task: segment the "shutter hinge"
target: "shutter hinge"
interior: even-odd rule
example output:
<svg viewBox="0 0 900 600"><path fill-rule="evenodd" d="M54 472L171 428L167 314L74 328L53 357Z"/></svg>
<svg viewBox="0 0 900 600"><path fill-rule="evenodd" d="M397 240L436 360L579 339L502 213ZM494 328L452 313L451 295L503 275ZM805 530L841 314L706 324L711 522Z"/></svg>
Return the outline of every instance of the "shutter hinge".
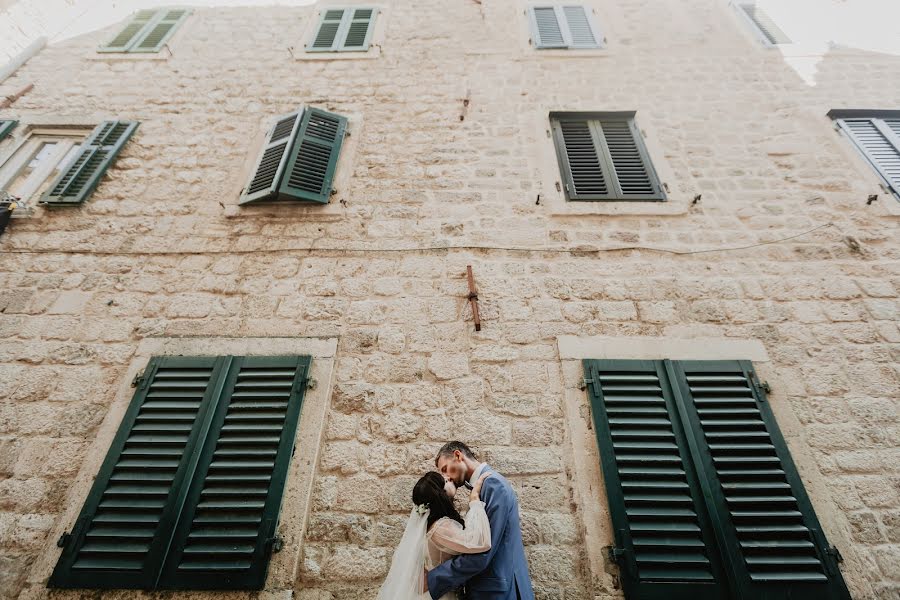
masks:
<svg viewBox="0 0 900 600"><path fill-rule="evenodd" d="M756 390L761 396L764 391L766 395L767 394L771 394L771 387L767 381L760 382L758 378L755 373L751 373L751 383Z"/></svg>
<svg viewBox="0 0 900 600"><path fill-rule="evenodd" d="M611 560L615 562L621 566L623 566L627 551L625 548L621 548L613 546L609 547L609 556Z"/></svg>
<svg viewBox="0 0 900 600"><path fill-rule="evenodd" d="M316 389L317 385L317 380L314 378L308 378L305 382L306 388L310 390L312 390Z"/></svg>
<svg viewBox="0 0 900 600"><path fill-rule="evenodd" d="M589 384L593 384L595 379L591 378L582 378L582 379L578 386L580 390L585 390Z"/></svg>
<svg viewBox="0 0 900 600"><path fill-rule="evenodd" d="M266 542L266 547L269 554L273 554L281 551L284 545L284 541L282 537L278 535L267 539Z"/></svg>
<svg viewBox="0 0 900 600"><path fill-rule="evenodd" d="M131 383L131 387L135 388L141 385L145 379L144 372L145 371L141 371L136 374Z"/></svg>
<svg viewBox="0 0 900 600"><path fill-rule="evenodd" d="M61 548L65 548L68 544L72 537L72 534L68 532L64 532L59 538L56 543L57 547Z"/></svg>
<svg viewBox="0 0 900 600"><path fill-rule="evenodd" d="M838 548L833 546L827 548L825 552L830 557L837 563L843 563L844 559Z"/></svg>

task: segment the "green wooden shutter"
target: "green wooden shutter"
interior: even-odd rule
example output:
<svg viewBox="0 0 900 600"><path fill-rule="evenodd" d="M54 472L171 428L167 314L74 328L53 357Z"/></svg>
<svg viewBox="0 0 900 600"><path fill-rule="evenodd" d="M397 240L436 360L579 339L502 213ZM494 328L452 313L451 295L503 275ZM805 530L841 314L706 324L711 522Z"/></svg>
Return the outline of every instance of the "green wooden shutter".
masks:
<svg viewBox="0 0 900 600"><path fill-rule="evenodd" d="M323 203L328 203L331 192L333 179L347 124L347 118L315 108L306 108L301 125L291 151L287 166L279 188L279 198L305 200Z"/></svg>
<svg viewBox="0 0 900 600"><path fill-rule="evenodd" d="M594 428L597 437L616 546L612 552L621 567L621 577L626 598L647 600L676 598L717 599L727 597L727 588L715 540L691 463L687 441L679 422L670 384L662 365L659 361L585 360L584 365L590 398Z"/></svg>
<svg viewBox="0 0 900 600"><path fill-rule="evenodd" d="M564 26L561 20L556 7L552 6L535 6L530 9L531 18L534 41L535 48L563 48L567 47L566 41L563 31Z"/></svg>
<svg viewBox="0 0 900 600"><path fill-rule="evenodd" d="M118 154L139 125L137 121L105 121L96 127L81 146L73 161L52 183L40 202L51 205L68 205L79 204L84 201L91 195Z"/></svg>
<svg viewBox="0 0 900 600"><path fill-rule="evenodd" d="M839 127L851 138L858 148L881 176L890 191L896 195L900 195L900 120L894 119L864 118L844 118L837 121Z"/></svg>
<svg viewBox="0 0 900 600"><path fill-rule="evenodd" d="M187 508L176 532L174 544L160 582L160 587L182 589L261 589L264 584L297 427L307 380L309 357L247 357L236 360L226 383L223 400L219 403L188 499Z"/></svg>
<svg viewBox="0 0 900 600"><path fill-rule="evenodd" d="M619 199L658 200L664 197L661 187L656 178L647 152L633 118L604 118L599 121L603 133L602 144L615 173L616 195Z"/></svg>
<svg viewBox="0 0 900 600"><path fill-rule="evenodd" d="M263 200L276 199L280 182L292 147L301 123L303 115L303 110L301 110L278 118L267 135L267 142L262 150L251 178L243 192L240 204Z"/></svg>
<svg viewBox="0 0 900 600"><path fill-rule="evenodd" d="M223 366L222 361L212 358L167 357L151 359L94 483L68 542L49 581L51 587L80 588L152 588L171 540L172 531L183 501L181 482L191 476L196 464L195 446L202 433L202 423L212 400L217 397L215 383Z"/></svg>
<svg viewBox="0 0 900 600"><path fill-rule="evenodd" d="M152 22L157 16L157 10L142 10L137 13L121 31L111 40L98 49L99 52L125 52L129 50L141 36L146 34L150 27Z"/></svg>
<svg viewBox="0 0 900 600"><path fill-rule="evenodd" d="M603 113L593 114L567 113L553 118L554 138L561 170L565 183L566 193L568 200L664 200L665 196L631 113Z"/></svg>
<svg viewBox="0 0 900 600"><path fill-rule="evenodd" d="M49 586L66 588L191 589L260 589L264 583L308 375L310 357L167 357L151 359L79 517L51 577Z"/></svg>
<svg viewBox="0 0 900 600"><path fill-rule="evenodd" d="M18 121L12 120L0 120L0 141L7 137L16 125Z"/></svg>
<svg viewBox="0 0 900 600"><path fill-rule="evenodd" d="M139 39L130 50L130 52L141 53L152 53L159 52L168 40L174 34L178 27L189 15L191 11L184 9L160 10L157 16Z"/></svg>
<svg viewBox="0 0 900 600"><path fill-rule="evenodd" d="M356 8L352 10L352 17L349 17L350 11L348 8L348 14L349 20L343 40L339 49L342 51L365 51L368 49L373 29L374 21L378 11L373 8Z"/></svg>
<svg viewBox="0 0 900 600"><path fill-rule="evenodd" d="M765 11L754 4L745 3L739 5L739 8L755 27L764 42L770 45L788 44L792 42L787 36L768 15Z"/></svg>
<svg viewBox="0 0 900 600"><path fill-rule="evenodd" d="M849 600L850 596L777 424L751 364L746 361L683 361L666 364L670 377L677 381L675 398L686 430L694 445L693 456L714 523L717 536L739 597L778 600L813 598L824 600Z"/></svg>
<svg viewBox="0 0 900 600"><path fill-rule="evenodd" d="M590 13L586 7L581 5L561 7L565 20L568 33L569 48L597 48L601 46L600 42L600 38L593 25Z"/></svg>
<svg viewBox="0 0 900 600"><path fill-rule="evenodd" d="M328 52L337 50L340 40L338 34L344 19L344 14L350 9L330 9L323 11L313 40L311 44L307 44L306 49L309 52Z"/></svg>

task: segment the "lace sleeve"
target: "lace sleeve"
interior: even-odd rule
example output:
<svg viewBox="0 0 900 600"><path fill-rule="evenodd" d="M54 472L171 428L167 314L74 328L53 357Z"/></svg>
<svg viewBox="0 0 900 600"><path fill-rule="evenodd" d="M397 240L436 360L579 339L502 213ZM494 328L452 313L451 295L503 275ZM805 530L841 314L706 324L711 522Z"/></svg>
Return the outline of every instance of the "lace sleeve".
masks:
<svg viewBox="0 0 900 600"><path fill-rule="evenodd" d="M432 535L432 542L443 551L454 555L465 554L474 554L488 551L491 547L491 539L490 524L485 511L484 503L480 501L470 503L468 512L465 518L466 525L465 529L457 522L451 519L443 519L435 525Z"/></svg>

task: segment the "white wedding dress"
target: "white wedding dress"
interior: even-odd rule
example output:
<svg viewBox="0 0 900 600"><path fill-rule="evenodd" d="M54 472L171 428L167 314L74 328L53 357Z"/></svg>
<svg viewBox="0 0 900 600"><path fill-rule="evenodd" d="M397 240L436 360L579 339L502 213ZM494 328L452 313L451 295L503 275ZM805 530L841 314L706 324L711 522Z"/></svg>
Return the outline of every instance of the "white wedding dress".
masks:
<svg viewBox="0 0 900 600"><path fill-rule="evenodd" d="M465 518L465 529L458 521L445 517L440 519L426 532L428 512L415 509L411 512L404 534L395 552L389 573L377 596L378 600L431 600L430 594L423 591L423 568L431 570L443 562L461 554L474 554L488 551L491 547L490 525L483 501L471 501ZM449 592L438 600L457 600L457 592Z"/></svg>
<svg viewBox="0 0 900 600"><path fill-rule="evenodd" d="M488 551L491 547L491 537L490 524L486 514L484 502L480 501L474 501L469 503L469 509L464 518L465 528L455 520L445 517L437 521L425 536L427 541L425 566L429 570L452 558L461 554L474 554ZM457 595L454 591L443 596L440 600L457 600ZM431 598L426 592L422 598Z"/></svg>

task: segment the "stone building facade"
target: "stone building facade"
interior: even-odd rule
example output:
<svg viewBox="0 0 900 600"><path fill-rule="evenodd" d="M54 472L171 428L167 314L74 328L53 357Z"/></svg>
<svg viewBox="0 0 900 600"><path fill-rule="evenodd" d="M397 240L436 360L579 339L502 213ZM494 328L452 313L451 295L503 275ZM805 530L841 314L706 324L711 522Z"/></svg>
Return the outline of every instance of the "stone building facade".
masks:
<svg viewBox="0 0 900 600"><path fill-rule="evenodd" d="M373 599L407 518L411 486L446 439L463 438L513 483L520 499L525 543L538 599L590 600L622 597L619 568L608 556L613 534L580 359L747 359L770 385L769 401L826 535L845 557L841 568L853 599L900 599L900 443L898 351L900 347L900 204L827 115L829 109L900 109L900 58L836 46L823 58L813 87L804 83L726 2L707 0L587 0L605 43L597 50L535 50L525 3L518 0L381 1L370 49L362 53L305 53L323 7L196 8L159 53L136 55L96 52L123 24L48 46L0 86L3 97L33 83L35 87L0 113L20 124L0 146L1 157L11 154L30 127L93 125L107 119L137 120L139 127L91 197L76 208L30 207L0 238L0 598L158 598ZM154 355L310 355L315 386L306 395L279 526L285 549L274 555L262 592L49 591L45 584L60 554L56 540L73 525L133 394L131 382ZM666 195L666 202L566 202L548 119L554 111L632 111ZM349 125L329 204L237 204L273 119L306 104L346 116ZM476 333L467 297L466 266L474 267L482 329Z"/></svg>

